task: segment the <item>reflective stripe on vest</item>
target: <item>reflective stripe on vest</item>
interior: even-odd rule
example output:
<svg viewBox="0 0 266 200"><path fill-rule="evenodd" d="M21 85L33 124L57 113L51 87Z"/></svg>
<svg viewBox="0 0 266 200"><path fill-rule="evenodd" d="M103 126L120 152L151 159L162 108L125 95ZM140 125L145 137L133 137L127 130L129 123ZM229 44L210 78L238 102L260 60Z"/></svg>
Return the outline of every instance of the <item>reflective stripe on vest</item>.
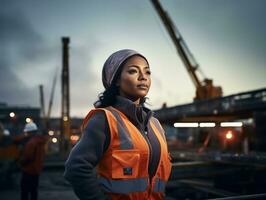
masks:
<svg viewBox="0 0 266 200"><path fill-rule="evenodd" d="M148 186L148 179L143 178L139 178L126 180L112 180L101 177L98 180L104 192L108 192L122 194L127 194L133 192L145 192Z"/></svg>
<svg viewBox="0 0 266 200"><path fill-rule="evenodd" d="M104 192L118 193L121 194L128 194L134 192L143 192L147 189L148 185L148 179L146 178L140 178L125 180L112 180L101 177L98 180Z"/></svg>
<svg viewBox="0 0 266 200"><path fill-rule="evenodd" d="M130 136L129 132L126 126L121 118L121 117L114 109L110 108L106 109L108 110L113 114L116 119L118 123L117 124L118 133L120 141L120 149L123 150L129 149L133 149L133 145L132 140Z"/></svg>
<svg viewBox="0 0 266 200"><path fill-rule="evenodd" d="M165 137L163 128L161 126L156 118L152 117L151 116L151 121L156 128L158 131L159 129L159 131L165 142L166 142L166 138Z"/></svg>
<svg viewBox="0 0 266 200"><path fill-rule="evenodd" d="M154 185L153 191L156 192L164 192L165 191L166 183L164 180L157 178L156 179Z"/></svg>

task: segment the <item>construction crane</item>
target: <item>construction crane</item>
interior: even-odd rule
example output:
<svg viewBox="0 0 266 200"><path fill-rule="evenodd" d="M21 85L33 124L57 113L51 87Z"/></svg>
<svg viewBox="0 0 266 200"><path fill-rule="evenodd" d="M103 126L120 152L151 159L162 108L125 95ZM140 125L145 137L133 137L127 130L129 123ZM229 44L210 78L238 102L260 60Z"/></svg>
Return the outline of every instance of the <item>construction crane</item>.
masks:
<svg viewBox="0 0 266 200"><path fill-rule="evenodd" d="M62 37L62 66L61 83L62 101L61 118L60 122L61 127L60 142L60 151L63 155L67 153L68 151L69 146L70 130L70 103L69 82L69 48L70 38L68 37ZM43 121L44 127L47 131L49 128L49 121L51 113L54 96L55 89L57 78L58 69L56 69L56 72L53 81L48 108L47 114L46 115L45 109L44 96L43 87L41 84L39 88L40 90L40 98L41 112L43 117Z"/></svg>
<svg viewBox="0 0 266 200"><path fill-rule="evenodd" d="M43 89L43 85L39 85L40 99L41 113L42 118L45 119L46 115L45 110L44 95Z"/></svg>
<svg viewBox="0 0 266 200"><path fill-rule="evenodd" d="M50 97L48 108L47 114L45 111L45 103L44 96L43 85L39 85L40 97L41 114L42 116L43 121L43 125L46 131L50 130L49 129L49 122L52 109L53 102L55 90L56 83L57 81L58 69L57 67L54 77L53 81L52 86Z"/></svg>
<svg viewBox="0 0 266 200"><path fill-rule="evenodd" d="M200 72L199 70L199 66L194 58L192 54L189 50L184 40L172 21L171 20L166 11L164 11L159 1L160 0L151 0L152 3L160 17L172 40L176 48L178 53L182 60L196 88L196 96L195 94L194 100L202 100L217 97L221 97L222 95L222 88L218 86L214 86L213 83L212 79L205 78L201 82L196 73L197 71Z"/></svg>
<svg viewBox="0 0 266 200"><path fill-rule="evenodd" d="M53 81L52 86L50 97L48 108L47 115L47 120L49 120L51 115L52 108L54 96L56 83L57 82L58 72L58 68L56 68L56 73L55 73Z"/></svg>

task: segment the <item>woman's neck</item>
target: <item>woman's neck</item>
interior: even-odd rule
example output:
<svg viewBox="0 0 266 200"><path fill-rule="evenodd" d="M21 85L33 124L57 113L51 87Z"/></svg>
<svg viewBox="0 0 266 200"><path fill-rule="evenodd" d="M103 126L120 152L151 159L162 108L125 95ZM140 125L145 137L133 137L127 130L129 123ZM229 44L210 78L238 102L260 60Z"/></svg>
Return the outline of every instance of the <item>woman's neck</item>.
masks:
<svg viewBox="0 0 266 200"><path fill-rule="evenodd" d="M120 94L120 96L128 99L133 102L136 106L139 106L140 102L140 98L136 98L127 96L122 94Z"/></svg>

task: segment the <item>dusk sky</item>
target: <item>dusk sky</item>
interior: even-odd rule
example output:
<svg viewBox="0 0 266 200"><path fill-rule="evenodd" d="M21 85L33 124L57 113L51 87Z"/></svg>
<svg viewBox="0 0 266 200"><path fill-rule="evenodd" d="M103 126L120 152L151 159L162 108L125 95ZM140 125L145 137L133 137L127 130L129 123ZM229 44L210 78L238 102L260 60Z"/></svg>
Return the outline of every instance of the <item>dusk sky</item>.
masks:
<svg viewBox="0 0 266 200"><path fill-rule="evenodd" d="M109 55L115 51L127 48L136 50L143 54L149 61L152 73L152 85L148 96L151 110L160 108L165 101L169 107L192 102L196 90L171 40L154 8L149 0L44 0L40 1L32 0L0 0L0 102L5 102L9 105L39 106L39 83L44 85L46 108L49 100L53 77L58 67L59 71L55 97L51 116L59 116L61 109L61 93L60 76L62 64L62 49L61 36L70 36L70 82L71 116L82 117L93 107L99 93L104 91L101 80L101 72L103 64ZM161 4L168 13L184 39L206 77L213 79L215 85L223 86L224 96L266 87L266 0L160 0Z"/></svg>

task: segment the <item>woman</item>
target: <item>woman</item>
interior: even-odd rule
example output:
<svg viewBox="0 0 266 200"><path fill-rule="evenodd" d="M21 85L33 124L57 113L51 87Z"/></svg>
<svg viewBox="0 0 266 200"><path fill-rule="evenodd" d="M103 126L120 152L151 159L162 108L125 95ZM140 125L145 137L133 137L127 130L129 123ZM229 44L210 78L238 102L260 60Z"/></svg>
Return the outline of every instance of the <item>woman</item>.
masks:
<svg viewBox="0 0 266 200"><path fill-rule="evenodd" d="M105 90L98 100L95 104L96 109L90 111L84 120L83 125L83 134L81 139L72 150L66 163L65 177L72 185L77 196L81 199L110 199L159 200L164 198L164 191L166 182L170 174L171 168L164 132L157 119L152 116L152 112L144 106L145 98L149 90L151 84L150 69L147 59L142 55L134 50L125 49L113 53L106 61L103 67L102 75L102 79ZM94 169L97 165L97 177L95 176Z"/></svg>

